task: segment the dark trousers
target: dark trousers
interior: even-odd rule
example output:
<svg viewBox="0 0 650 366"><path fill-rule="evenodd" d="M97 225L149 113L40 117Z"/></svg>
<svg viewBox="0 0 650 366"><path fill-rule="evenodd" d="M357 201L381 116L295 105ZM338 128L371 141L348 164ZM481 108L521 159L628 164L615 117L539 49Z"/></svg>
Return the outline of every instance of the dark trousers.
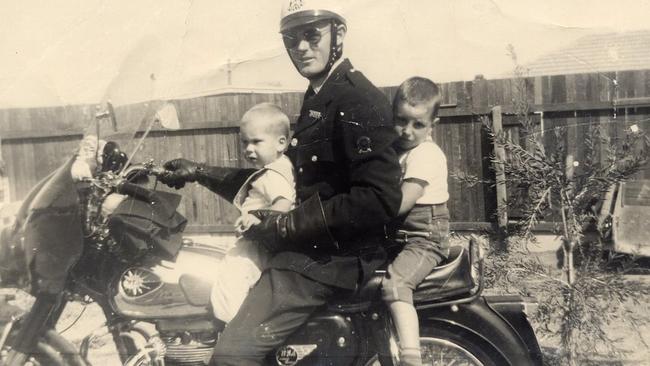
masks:
<svg viewBox="0 0 650 366"><path fill-rule="evenodd" d="M283 343L289 335L306 322L310 315L318 308L325 304L327 299L334 295L334 288L312 280L296 272L274 269L269 269L262 274L258 283L253 287L243 303L238 313L227 326L217 342L210 364L222 366L231 365L262 365L266 356L269 352Z"/></svg>

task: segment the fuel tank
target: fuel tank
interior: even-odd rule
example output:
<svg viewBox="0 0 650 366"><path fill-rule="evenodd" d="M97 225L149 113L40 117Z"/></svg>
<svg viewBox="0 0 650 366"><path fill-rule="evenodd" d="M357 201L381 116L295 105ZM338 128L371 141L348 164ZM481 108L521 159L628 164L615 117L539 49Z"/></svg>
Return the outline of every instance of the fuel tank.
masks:
<svg viewBox="0 0 650 366"><path fill-rule="evenodd" d="M127 268L113 285L112 306L119 315L138 320L145 320L178 318L213 317L208 300L212 281L217 275L217 270L224 251L212 247L199 244L183 245L175 262L159 261L155 264L135 266ZM188 281L183 281L182 278L191 278L200 280Z"/></svg>

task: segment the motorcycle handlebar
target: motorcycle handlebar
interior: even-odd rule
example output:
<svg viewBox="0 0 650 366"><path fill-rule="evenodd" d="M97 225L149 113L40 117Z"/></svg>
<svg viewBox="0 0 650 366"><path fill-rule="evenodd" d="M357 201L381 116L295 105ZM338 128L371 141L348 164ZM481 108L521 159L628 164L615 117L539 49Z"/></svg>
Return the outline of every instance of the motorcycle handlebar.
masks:
<svg viewBox="0 0 650 366"><path fill-rule="evenodd" d="M138 185L124 181L118 185L116 190L118 193L127 195L145 200L148 202L156 202L156 195L151 191Z"/></svg>
<svg viewBox="0 0 650 366"><path fill-rule="evenodd" d="M149 168L148 171L149 175L152 175L158 177L164 176L169 174L171 172L161 167L154 166L154 167Z"/></svg>

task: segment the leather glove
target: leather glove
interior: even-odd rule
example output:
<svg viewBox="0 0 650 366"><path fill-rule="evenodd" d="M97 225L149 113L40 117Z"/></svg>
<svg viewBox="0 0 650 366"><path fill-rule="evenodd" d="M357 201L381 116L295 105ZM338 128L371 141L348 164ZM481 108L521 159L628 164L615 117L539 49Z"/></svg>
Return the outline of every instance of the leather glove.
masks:
<svg viewBox="0 0 650 366"><path fill-rule="evenodd" d="M258 224L253 226L243 233L244 237L261 242L270 252L289 251L294 251L310 253L319 252L317 253L332 254L339 249L338 244L334 239L328 228L321 201L318 195L314 195L293 210L286 213L270 210L255 210L250 212L262 221Z"/></svg>
<svg viewBox="0 0 650 366"><path fill-rule="evenodd" d="M183 188L186 182L195 182L197 179L197 173L200 168L201 164L182 158L167 161L163 166L167 173L158 176L160 181L165 184L176 189Z"/></svg>
<svg viewBox="0 0 650 366"><path fill-rule="evenodd" d="M261 222L252 226L241 234L246 238L263 242L266 247L272 252L276 252L281 247L274 248L277 242L281 241L283 239L279 233L284 230L283 225L279 222L287 220L287 213L273 210L253 210L248 212L258 218Z"/></svg>

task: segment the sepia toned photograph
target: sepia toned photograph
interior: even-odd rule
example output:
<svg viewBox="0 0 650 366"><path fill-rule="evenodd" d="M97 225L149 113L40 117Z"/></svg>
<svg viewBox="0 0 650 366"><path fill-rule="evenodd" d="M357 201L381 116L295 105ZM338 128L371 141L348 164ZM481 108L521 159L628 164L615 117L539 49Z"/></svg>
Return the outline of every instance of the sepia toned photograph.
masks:
<svg viewBox="0 0 650 366"><path fill-rule="evenodd" d="M312 365L317 366L619 366L650 365L650 32L648 1L526 0L263 0L241 1L195 0L63 0L55 2L1 2L0 43L0 366Z"/></svg>

